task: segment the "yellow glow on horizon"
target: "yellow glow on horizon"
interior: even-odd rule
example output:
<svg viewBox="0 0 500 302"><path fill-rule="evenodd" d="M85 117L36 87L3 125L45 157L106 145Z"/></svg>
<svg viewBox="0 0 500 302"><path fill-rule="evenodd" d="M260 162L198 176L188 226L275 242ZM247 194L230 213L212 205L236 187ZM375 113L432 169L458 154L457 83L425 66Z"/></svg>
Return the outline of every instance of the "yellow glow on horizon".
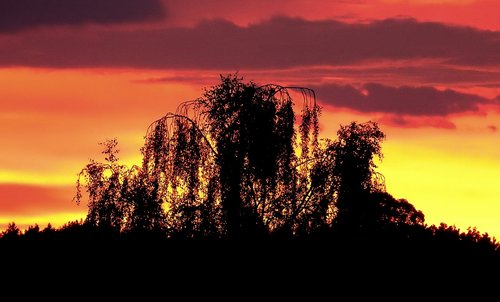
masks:
<svg viewBox="0 0 500 302"><path fill-rule="evenodd" d="M85 219L87 207L82 205L81 207L82 211L80 212L71 212L67 213L65 212L61 213L61 212L48 215L34 216L11 216L7 217L3 216L0 216L0 230L5 230L9 223L13 222L23 231L29 227L38 224L41 231L50 223L52 227L56 228L60 227L69 222L78 220Z"/></svg>
<svg viewBox="0 0 500 302"><path fill-rule="evenodd" d="M68 171L56 171L48 173L41 171L34 171L6 170L0 169L0 183L11 184L42 185L40 186L55 186L74 185L77 179L78 169L74 169L75 173L68 173ZM137 153L121 157L119 163L131 168L134 165L141 165L142 157L138 151ZM102 158L95 158L96 161L103 162ZM88 160L84 165L78 168L83 169Z"/></svg>
<svg viewBox="0 0 500 302"><path fill-rule="evenodd" d="M387 191L396 197L408 199L418 209L424 212L427 224L437 224L444 222L450 225L455 225L463 230L470 226L476 226L481 231L500 237L500 225L498 225L498 218L500 211L500 161L487 158L479 158L472 155L452 154L420 147L415 144L402 144L395 142L386 142L384 146L384 159L378 169L386 178Z"/></svg>
<svg viewBox="0 0 500 302"><path fill-rule="evenodd" d="M39 171L20 171L0 170L0 183L15 184L42 185L62 185L75 184L77 176L75 172L74 179L70 179L67 175L63 174L53 173L46 173Z"/></svg>
<svg viewBox="0 0 500 302"><path fill-rule="evenodd" d="M489 130L487 125L498 125L499 113L489 113L487 117L481 116L455 117L451 120L458 126L455 130L431 128L396 128L381 124L381 129L388 137L382 144L382 150L384 157L377 170L385 176L388 193L392 194L395 198L405 198L419 210L424 212L427 224L438 224L442 222L459 227L463 232L469 227L475 227L500 239L500 226L498 222L500 215L500 133ZM324 110L322 118L323 129L322 136L335 138L339 124L345 125L351 121L362 122L377 118L338 110Z"/></svg>

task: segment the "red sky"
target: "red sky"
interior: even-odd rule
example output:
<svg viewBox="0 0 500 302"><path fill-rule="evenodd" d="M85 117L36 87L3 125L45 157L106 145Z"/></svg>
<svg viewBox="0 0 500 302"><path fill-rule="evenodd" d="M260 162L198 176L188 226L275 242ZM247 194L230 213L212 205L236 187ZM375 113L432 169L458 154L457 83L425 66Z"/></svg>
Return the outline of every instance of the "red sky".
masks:
<svg viewBox="0 0 500 302"><path fill-rule="evenodd" d="M383 147L385 156L379 168L386 178L388 191L398 198L406 198L425 213L427 223L445 222L465 229L471 225L500 238L500 118L500 3L495 0L347 0L331 1L281 0L275 1L125 0L5 0L0 3L0 188L0 228L14 220L20 225L52 223L58 225L85 215L86 206L72 203L76 175L90 158L100 159L98 142L115 137L120 141L121 157L127 163L137 162L146 129L150 122L175 108L180 102L198 97L203 88L217 83L218 75L237 71L249 81L313 87L323 108L322 127L324 136L333 136L342 122L377 120L388 137Z"/></svg>

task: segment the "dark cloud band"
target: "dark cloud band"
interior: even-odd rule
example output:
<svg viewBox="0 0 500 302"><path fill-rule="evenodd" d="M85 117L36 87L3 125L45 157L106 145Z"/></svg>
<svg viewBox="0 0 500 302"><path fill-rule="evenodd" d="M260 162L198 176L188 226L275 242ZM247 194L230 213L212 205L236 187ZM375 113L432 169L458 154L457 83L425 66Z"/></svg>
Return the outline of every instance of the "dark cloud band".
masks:
<svg viewBox="0 0 500 302"><path fill-rule="evenodd" d="M169 28L158 30L127 30L99 31L92 29L77 32L71 31L49 31L19 34L14 39L0 38L0 65L15 65L53 67L119 67L195 69L235 70L247 68L257 69L328 65L333 66L346 65L378 60L432 59L464 65L477 64L500 65L500 33L433 23L418 22L410 19L380 21L367 24L351 24L334 21L310 21L281 17L247 27L239 27L232 23L220 20L203 22L192 28Z"/></svg>
<svg viewBox="0 0 500 302"><path fill-rule="evenodd" d="M386 86L374 83L370 83L358 88L348 85L325 84L313 87L317 94L324 104L351 109L360 112L370 113L377 112L394 114L399 115L424 116L446 116L451 114L467 112L474 112L479 110L479 106L483 105L496 103L480 96L472 94L461 93L450 89L445 90L441 90L431 87L411 87L407 86L395 87Z"/></svg>
<svg viewBox="0 0 500 302"><path fill-rule="evenodd" d="M0 3L0 32L15 32L35 27L51 25L78 25L87 23L108 24L155 20L163 18L165 14L160 0L2 0Z"/></svg>

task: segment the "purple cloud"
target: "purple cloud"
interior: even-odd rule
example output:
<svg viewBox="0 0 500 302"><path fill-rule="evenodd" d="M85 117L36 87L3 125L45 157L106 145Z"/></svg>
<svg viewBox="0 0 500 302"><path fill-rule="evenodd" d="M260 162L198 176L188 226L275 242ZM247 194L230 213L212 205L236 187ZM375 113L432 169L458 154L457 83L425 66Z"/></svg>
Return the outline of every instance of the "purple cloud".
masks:
<svg viewBox="0 0 500 302"><path fill-rule="evenodd" d="M428 22L420 22L410 19L394 19L363 24L352 24L335 21L309 21L284 17L280 17L247 27L241 27L227 21L217 20L203 22L192 28L170 28L151 30L110 30L88 29L76 32L72 30L28 32L17 35L0 37L0 66L83 67L130 67L164 69L199 69L228 70L282 68L325 65L336 66L383 60L430 59L465 64L500 64L500 33Z"/></svg>
<svg viewBox="0 0 500 302"><path fill-rule="evenodd" d="M401 115L424 116L446 116L450 114L466 112L471 112L478 111L480 105L491 103L491 101L478 95L462 93L449 89L442 91L432 87L412 87L408 86L392 87L374 83L368 83L359 88L349 85L328 84L313 86L319 99L325 104L339 107L352 109L356 111L369 113L376 112L380 112Z"/></svg>
<svg viewBox="0 0 500 302"><path fill-rule="evenodd" d="M88 23L107 24L122 23L163 19L165 14L160 0L2 0L0 3L0 32L15 32L41 26L66 25L79 25Z"/></svg>

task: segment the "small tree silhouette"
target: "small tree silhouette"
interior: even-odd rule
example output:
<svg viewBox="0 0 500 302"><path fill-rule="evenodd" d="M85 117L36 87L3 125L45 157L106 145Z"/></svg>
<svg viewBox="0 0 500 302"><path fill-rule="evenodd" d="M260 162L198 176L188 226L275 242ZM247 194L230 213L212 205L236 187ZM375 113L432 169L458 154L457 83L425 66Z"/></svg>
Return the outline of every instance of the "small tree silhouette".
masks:
<svg viewBox="0 0 500 302"><path fill-rule="evenodd" d="M136 232L161 232L165 224L161 201L157 196L158 184L136 166L129 168L118 163L117 139L113 139L102 143L104 147L105 163L100 163L93 160L80 172L77 182L77 192L75 199L78 204L82 198L82 178L84 178L89 199L88 205L89 209L85 223L110 233L123 231Z"/></svg>
<svg viewBox="0 0 500 302"><path fill-rule="evenodd" d="M9 240L14 240L19 238L21 234L21 232L17 225L13 222L12 222L8 224L7 229L3 232L2 233L2 239Z"/></svg>
<svg viewBox="0 0 500 302"><path fill-rule="evenodd" d="M86 222L93 226L110 231L120 231L122 226L122 221L124 217L122 193L123 184L128 171L126 167L118 165L118 159L117 155L119 151L116 149L117 143L116 139L105 141L102 145L105 147L102 152L105 156L106 163L100 163L93 160L80 172L77 182L77 194L75 199L78 204L82 198L81 185L81 179L84 178L86 183L89 199L88 206L89 208Z"/></svg>
<svg viewBox="0 0 500 302"><path fill-rule="evenodd" d="M25 238L32 239L38 239L40 236L40 228L38 224L33 225L30 225L27 230L25 230L24 235Z"/></svg>
<svg viewBox="0 0 500 302"><path fill-rule="evenodd" d="M385 190L383 178L381 182L381 175L375 172L376 166L374 162L374 157L382 158L381 145L381 141L386 137L375 122L369 122L362 124L353 122L346 126L342 126L338 132L338 140L331 145L335 153L334 172L338 177L339 184L337 206L338 211L337 220L340 225L359 227L370 222L370 209L372 208L369 202L371 193Z"/></svg>

